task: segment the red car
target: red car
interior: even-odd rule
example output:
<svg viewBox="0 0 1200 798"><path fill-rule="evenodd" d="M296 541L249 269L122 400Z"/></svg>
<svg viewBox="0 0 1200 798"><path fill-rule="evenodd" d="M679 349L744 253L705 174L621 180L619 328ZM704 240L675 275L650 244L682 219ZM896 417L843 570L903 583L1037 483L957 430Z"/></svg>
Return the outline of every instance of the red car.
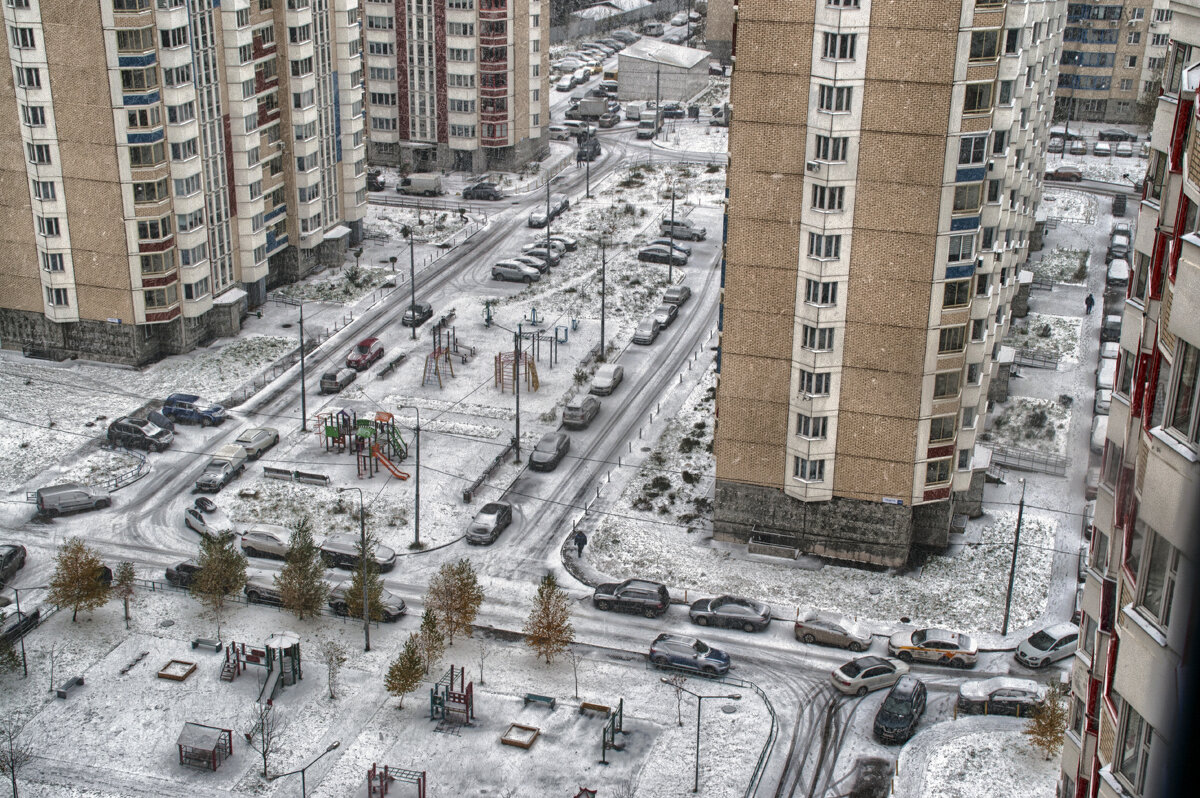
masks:
<svg viewBox="0 0 1200 798"><path fill-rule="evenodd" d="M346 366L358 370L369 368L372 363L383 357L384 349L382 342L376 338L372 337L361 340L351 351L346 358Z"/></svg>

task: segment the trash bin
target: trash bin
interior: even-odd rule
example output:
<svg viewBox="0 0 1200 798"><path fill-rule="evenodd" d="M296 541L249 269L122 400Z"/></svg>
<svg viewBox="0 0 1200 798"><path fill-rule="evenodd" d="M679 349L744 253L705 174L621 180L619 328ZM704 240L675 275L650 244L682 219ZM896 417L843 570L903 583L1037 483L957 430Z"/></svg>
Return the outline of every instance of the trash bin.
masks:
<svg viewBox="0 0 1200 798"><path fill-rule="evenodd" d="M1127 198L1125 194L1119 194L1114 196L1112 204L1112 213L1114 217L1124 217L1126 212Z"/></svg>
<svg viewBox="0 0 1200 798"><path fill-rule="evenodd" d="M688 107L688 115L690 119L695 120L699 120L700 110L699 105L693 104Z"/></svg>

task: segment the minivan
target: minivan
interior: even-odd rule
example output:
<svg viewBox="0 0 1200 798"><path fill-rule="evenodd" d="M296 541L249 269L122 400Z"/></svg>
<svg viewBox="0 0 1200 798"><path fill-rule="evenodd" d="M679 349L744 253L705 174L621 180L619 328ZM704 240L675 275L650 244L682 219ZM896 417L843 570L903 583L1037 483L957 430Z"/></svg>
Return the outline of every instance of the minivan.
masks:
<svg viewBox="0 0 1200 798"><path fill-rule="evenodd" d="M571 131L562 125L558 124L553 124L548 127L549 138L553 141L569 141L572 136Z"/></svg>
<svg viewBox="0 0 1200 798"><path fill-rule="evenodd" d="M597 398L589 394L579 394L568 401L563 412L563 426L569 429L583 429L587 427L599 412L601 404Z"/></svg>
<svg viewBox="0 0 1200 798"><path fill-rule="evenodd" d="M342 369L331 370L324 373L320 380L319 390L321 394L337 393L356 380L357 372L352 368L340 368Z"/></svg>
<svg viewBox="0 0 1200 798"><path fill-rule="evenodd" d="M39 513L51 517L70 512L105 508L111 506L111 496L107 491L97 488L76 483L65 483L59 485L41 488L35 492L36 504Z"/></svg>

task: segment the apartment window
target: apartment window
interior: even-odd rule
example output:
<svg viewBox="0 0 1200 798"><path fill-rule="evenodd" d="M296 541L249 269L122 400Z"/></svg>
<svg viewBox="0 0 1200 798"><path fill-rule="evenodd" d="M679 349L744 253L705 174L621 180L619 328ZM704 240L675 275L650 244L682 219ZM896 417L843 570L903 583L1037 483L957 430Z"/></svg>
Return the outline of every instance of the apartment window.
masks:
<svg viewBox="0 0 1200 798"><path fill-rule="evenodd" d="M289 36L289 42L292 44L300 44L311 40L311 26L307 24L288 28ZM388 17L386 25L387 30L392 28L392 18ZM368 27L377 27L370 24L370 20L379 18L368 17L369 22Z"/></svg>
<svg viewBox="0 0 1200 798"><path fill-rule="evenodd" d="M801 481L808 482L820 482L824 480L824 459L811 460L797 456L794 459L794 478Z"/></svg>
<svg viewBox="0 0 1200 798"><path fill-rule="evenodd" d="M930 444L952 440L956 432L956 416L952 415L931 418L930 426L930 433L929 440Z"/></svg>
<svg viewBox="0 0 1200 798"><path fill-rule="evenodd" d="M160 240L170 235L171 228L170 217L163 217L160 219L148 219L140 220L137 224L138 236L139 240L148 241Z"/></svg>
<svg viewBox="0 0 1200 798"><path fill-rule="evenodd" d="M20 67L16 69L17 79L17 83L20 88L29 89L37 89L41 87L40 77L40 73L39 69L30 67Z"/></svg>
<svg viewBox="0 0 1200 798"><path fill-rule="evenodd" d="M939 329L939 346L938 350L939 354L944 354L957 352L961 352L965 347L965 337L966 329L965 325L950 327Z"/></svg>
<svg viewBox="0 0 1200 798"><path fill-rule="evenodd" d="M958 456L957 469L961 471L970 470L972 450L968 448L958 449Z"/></svg>
<svg viewBox="0 0 1200 798"><path fill-rule="evenodd" d="M449 74L447 77L449 87L475 88L475 74L466 75L454 74Z"/></svg>
<svg viewBox="0 0 1200 798"><path fill-rule="evenodd" d="M951 308L964 307L968 305L970 301L970 280L957 280L955 281L945 282L943 308Z"/></svg>
<svg viewBox="0 0 1200 798"><path fill-rule="evenodd" d="M956 185L954 192L953 211L957 213L965 213L976 212L980 209L981 189L981 183Z"/></svg>
<svg viewBox="0 0 1200 798"><path fill-rule="evenodd" d="M21 105L22 119L25 125L32 127L42 127L46 125L45 111L45 107L39 106Z"/></svg>
<svg viewBox="0 0 1200 798"><path fill-rule="evenodd" d="M964 107L963 112L967 114L987 112L991 109L993 84L990 82L966 83L964 95Z"/></svg>
<svg viewBox="0 0 1200 798"><path fill-rule="evenodd" d="M981 378L981 367L979 363L970 363L967 367L967 383L970 385L979 385Z"/></svg>
<svg viewBox="0 0 1200 798"><path fill-rule="evenodd" d="M398 120L395 118L371 116L371 129L387 131L398 129Z"/></svg>
<svg viewBox="0 0 1200 798"><path fill-rule="evenodd" d="M823 439L827 438L828 417L815 417L802 414L797 414L797 419L796 434L801 437L809 439Z"/></svg>
<svg viewBox="0 0 1200 798"><path fill-rule="evenodd" d="M851 111L852 87L837 87L829 85L819 85L818 109L823 111L830 112L847 112Z"/></svg>
<svg viewBox="0 0 1200 798"><path fill-rule="evenodd" d="M1021 30L1017 27L1006 30L1004 50L1005 54L1013 54L1018 52L1020 43L1020 36Z"/></svg>
<svg viewBox="0 0 1200 798"><path fill-rule="evenodd" d="M120 69L122 91L144 91L158 87L158 78L156 69L152 68L144 69Z"/></svg>
<svg viewBox="0 0 1200 798"><path fill-rule="evenodd" d="M845 162L847 154L848 137L835 137L816 135L815 156L817 160L833 162Z"/></svg>
<svg viewBox="0 0 1200 798"><path fill-rule="evenodd" d="M50 253L40 252L43 270L50 272L63 272L65 269L64 257L62 253Z"/></svg>
<svg viewBox="0 0 1200 798"><path fill-rule="evenodd" d="M836 186L812 185L812 203L814 209L826 211L839 211L843 209L845 187Z"/></svg>
<svg viewBox="0 0 1200 798"><path fill-rule="evenodd" d="M1144 8L1132 8L1125 11L1129 14L1129 21L1139 21L1144 19Z"/></svg>
<svg viewBox="0 0 1200 798"><path fill-rule="evenodd" d="M948 261L954 263L971 260L974 256L974 249L976 234L950 235Z"/></svg>
<svg viewBox="0 0 1200 798"><path fill-rule="evenodd" d="M180 249L180 264L185 267L197 265L208 259L208 248L207 243L202 243L189 249Z"/></svg>
<svg viewBox="0 0 1200 798"><path fill-rule="evenodd" d="M463 113L475 113L475 100L449 99L449 108L450 112Z"/></svg>
<svg viewBox="0 0 1200 798"><path fill-rule="evenodd" d="M826 0L826 4L828 7L849 8L859 8L860 4L860 0Z"/></svg>
<svg viewBox="0 0 1200 798"><path fill-rule="evenodd" d="M47 165L51 163L51 147L47 144L42 144L26 143L28 161L35 164Z"/></svg>
<svg viewBox="0 0 1200 798"><path fill-rule="evenodd" d="M1000 130L993 133L992 148L992 154L1003 154L1006 148L1008 141L1007 131Z"/></svg>
<svg viewBox="0 0 1200 798"><path fill-rule="evenodd" d="M997 228L992 226L982 228L982 237L980 248L985 251L992 249L996 239L996 232ZM994 181L989 181L989 191L990 189L990 183Z"/></svg>
<svg viewBox="0 0 1200 798"><path fill-rule="evenodd" d="M160 40L164 49L169 49L186 46L189 40L187 25L172 29L160 31Z"/></svg>
<svg viewBox="0 0 1200 798"><path fill-rule="evenodd" d="M140 271L142 275L150 275L161 274L168 271L174 266L169 254L165 253L148 253L140 255Z"/></svg>
<svg viewBox="0 0 1200 798"><path fill-rule="evenodd" d="M164 288L153 289L143 291L144 303L147 310L167 307L174 304L178 301L178 289L177 285L173 284Z"/></svg>
<svg viewBox="0 0 1200 798"><path fill-rule="evenodd" d="M830 394L830 374L826 372L812 372L800 369L799 373L800 393L811 396L824 396Z"/></svg>
<svg viewBox="0 0 1200 798"><path fill-rule="evenodd" d="M1131 45L1136 45L1140 43L1142 33L1134 31L1136 32L1130 32L1127 37L1127 43Z"/></svg>
<svg viewBox="0 0 1200 798"><path fill-rule="evenodd" d="M470 138L475 138L476 134L476 129L474 125L459 125L451 124L449 127L449 133L451 137Z"/></svg>
<svg viewBox="0 0 1200 798"><path fill-rule="evenodd" d="M830 306L836 304L837 298L837 282L821 282L816 280L806 279L805 300L809 304Z"/></svg>
<svg viewBox="0 0 1200 798"><path fill-rule="evenodd" d="M166 159L165 147L162 142L148 145L133 145L129 147L130 166L135 168L151 166L164 163ZM178 145L172 145L173 148Z"/></svg>
<svg viewBox="0 0 1200 798"><path fill-rule="evenodd" d="M833 349L834 331L832 328L821 328L808 325L803 325L802 330L802 344L803 348L816 351L827 351Z"/></svg>
<svg viewBox="0 0 1200 798"><path fill-rule="evenodd" d="M1169 22L1173 16L1173 12L1168 9L1154 9L1153 22Z"/></svg>
<svg viewBox="0 0 1200 798"><path fill-rule="evenodd" d="M396 69L389 67L369 67L368 72L369 78L374 81L382 80L385 81L391 81L396 79ZM452 86L456 85L452 79L457 76L451 75L449 85Z"/></svg>
<svg viewBox="0 0 1200 798"><path fill-rule="evenodd" d="M933 399L954 397L959 393L960 376L960 372L955 371L951 372L944 372L935 374Z"/></svg>
<svg viewBox="0 0 1200 798"><path fill-rule="evenodd" d="M32 181L33 191L35 199L46 201L52 201L56 199L56 192L55 183L51 181Z"/></svg>
<svg viewBox="0 0 1200 798"><path fill-rule="evenodd" d="M302 92L293 92L293 109L300 109L309 107L314 104L314 91L310 89ZM393 105L394 103L394 94L393 97Z"/></svg>
<svg viewBox="0 0 1200 798"><path fill-rule="evenodd" d="M301 203L304 203L319 199L320 195L320 184L318 183L311 186L298 186L298 198Z"/></svg>
<svg viewBox="0 0 1200 798"><path fill-rule="evenodd" d="M1009 105L1013 103L1014 89L1014 81L1010 80L1001 80L999 83L999 89L997 103L999 105Z"/></svg>
<svg viewBox="0 0 1200 798"><path fill-rule="evenodd" d="M826 59L839 60L854 60L857 34L844 34L825 32L823 36L823 46L822 57Z"/></svg>
<svg viewBox="0 0 1200 798"><path fill-rule="evenodd" d="M459 62L473 62L475 53L474 49L464 48L447 48L447 60Z"/></svg>
<svg viewBox="0 0 1200 798"><path fill-rule="evenodd" d="M977 414L977 409L973 407L968 407L963 409L962 414L962 427L965 429L971 429L975 427L975 425Z"/></svg>
<svg viewBox="0 0 1200 798"><path fill-rule="evenodd" d="M373 55L394 55L394 42L388 41L368 41L368 54Z"/></svg>
<svg viewBox="0 0 1200 798"><path fill-rule="evenodd" d="M171 151L172 159L178 161L186 160L198 156L198 138L193 138L183 142L171 143ZM252 164L257 161L251 161Z"/></svg>
<svg viewBox="0 0 1200 798"><path fill-rule="evenodd" d="M44 217L38 216L37 223L38 233L45 237L56 237L60 236L60 219L56 217Z"/></svg>
<svg viewBox="0 0 1200 798"><path fill-rule="evenodd" d="M986 201L989 203L999 203L1000 201L1002 186L1002 180L995 179L986 181Z"/></svg>
<svg viewBox="0 0 1200 798"><path fill-rule="evenodd" d="M29 0L7 0L7 4L11 7L19 9L27 9L30 7ZM148 2L148 0L143 0L143 2Z"/></svg>
<svg viewBox="0 0 1200 798"><path fill-rule="evenodd" d="M299 77L311 74L313 71L313 61L312 57L307 57L302 59L290 60L290 68L292 77Z"/></svg>
<svg viewBox="0 0 1200 798"><path fill-rule="evenodd" d="M254 181L248 184L247 189L250 200L254 200L262 196L262 180Z"/></svg>
<svg viewBox="0 0 1200 798"><path fill-rule="evenodd" d="M175 196L180 197L196 194L201 190L201 175L198 173L184 178L174 180ZM136 188L137 184L135 184L135 202L136 200Z"/></svg>
<svg viewBox="0 0 1200 798"><path fill-rule="evenodd" d="M809 233L809 241L808 256L823 259L835 259L840 257L840 249L841 235L825 235L814 233Z"/></svg>
<svg viewBox="0 0 1200 798"><path fill-rule="evenodd" d="M971 341L983 341L985 334L985 319L973 319L971 325Z"/></svg>
<svg viewBox="0 0 1200 798"><path fill-rule="evenodd" d="M1194 445L1200 442L1200 349L1182 341L1177 351L1173 370L1171 390L1166 427ZM1123 359L1132 360L1131 356Z"/></svg>
<svg viewBox="0 0 1200 798"><path fill-rule="evenodd" d="M193 283L184 285L184 296L185 300L196 300L208 295L210 291L209 284L209 278L206 277Z"/></svg>
<svg viewBox="0 0 1200 798"><path fill-rule="evenodd" d="M163 68L163 81L165 86L172 87L182 86L191 83L191 68L189 64L174 68Z"/></svg>
<svg viewBox="0 0 1200 798"><path fill-rule="evenodd" d="M1158 628L1165 631L1169 625L1172 601L1177 577L1179 553L1173 545L1151 528L1147 527L1149 534L1146 541L1147 553L1144 562L1143 573L1138 576L1137 609Z"/></svg>
<svg viewBox="0 0 1200 798"><path fill-rule="evenodd" d="M986 158L986 148L987 136L971 136L960 139L959 165L971 165L982 164Z"/></svg>
<svg viewBox="0 0 1200 798"><path fill-rule="evenodd" d="M54 288L46 287L46 296L47 304L56 307L64 307L69 306L69 298L67 289L63 288Z"/></svg>
<svg viewBox="0 0 1200 798"><path fill-rule="evenodd" d="M973 31L971 35L969 57L970 61L981 61L994 60L999 54L1000 29Z"/></svg>
<svg viewBox="0 0 1200 798"><path fill-rule="evenodd" d="M154 27L145 27L143 28L132 28L116 29L117 51L123 53L139 53L154 49L155 45Z"/></svg>
<svg viewBox="0 0 1200 798"><path fill-rule="evenodd" d="M926 485L944 483L949 481L951 472L951 458L944 458L927 462L925 481Z"/></svg>
<svg viewBox="0 0 1200 798"><path fill-rule="evenodd" d="M1112 768L1136 795L1142 796L1145 785L1153 733L1153 729L1133 708L1130 704L1122 699L1121 704L1119 728L1115 750L1117 756Z"/></svg>

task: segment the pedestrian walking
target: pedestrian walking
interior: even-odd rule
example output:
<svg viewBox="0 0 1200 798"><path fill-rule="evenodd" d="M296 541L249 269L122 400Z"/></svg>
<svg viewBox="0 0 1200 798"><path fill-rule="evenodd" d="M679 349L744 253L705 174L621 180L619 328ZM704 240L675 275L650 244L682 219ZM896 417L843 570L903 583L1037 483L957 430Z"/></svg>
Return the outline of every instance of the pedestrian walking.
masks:
<svg viewBox="0 0 1200 798"><path fill-rule="evenodd" d="M1085 300L1085 304L1086 314L1090 315L1091 314L1095 304L1095 300L1093 294L1089 293Z"/></svg>
<svg viewBox="0 0 1200 798"><path fill-rule="evenodd" d="M578 530L573 538L575 544L577 548L577 556L581 558L585 546L587 542L587 537L582 530Z"/></svg>

